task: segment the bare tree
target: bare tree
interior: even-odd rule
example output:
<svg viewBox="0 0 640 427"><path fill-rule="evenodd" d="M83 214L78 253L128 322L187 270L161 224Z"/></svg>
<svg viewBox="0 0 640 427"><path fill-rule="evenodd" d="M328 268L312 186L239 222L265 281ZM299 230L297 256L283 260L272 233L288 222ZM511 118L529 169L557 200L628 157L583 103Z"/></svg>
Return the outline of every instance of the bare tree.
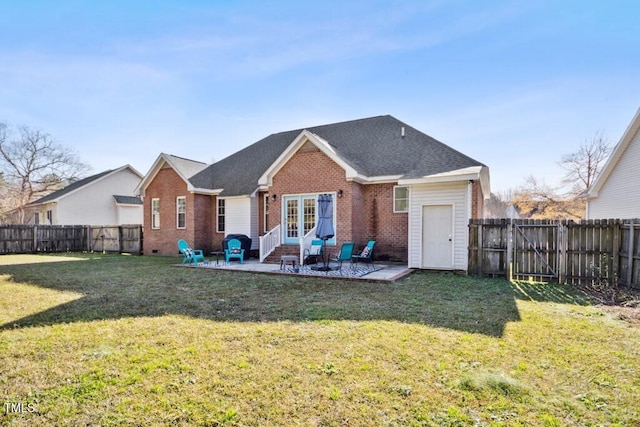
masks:
<svg viewBox="0 0 640 427"><path fill-rule="evenodd" d="M612 148L602 134L602 132L597 132L591 140L586 140L582 143L577 152L563 156L558 164L567 171L563 180L563 184L571 187L569 191L575 196L579 195L590 188L611 152Z"/></svg>
<svg viewBox="0 0 640 427"><path fill-rule="evenodd" d="M523 218L540 219L583 219L585 211L585 199L579 196L590 188L611 152L612 148L601 133L596 133L592 140L585 140L576 152L565 155L556 163L567 171L559 186L548 185L543 179L531 175L526 179L525 183L507 195L502 196L501 200L506 204L513 206Z"/></svg>
<svg viewBox="0 0 640 427"><path fill-rule="evenodd" d="M18 210L19 221L24 222L24 207L29 203L40 197L60 188L62 182L66 180L77 179L91 168L86 164L80 161L73 151L57 143L50 135L37 130L33 130L26 126L18 127L17 136L13 134L6 124L0 123L0 169L3 173L3 193L9 206L2 206L6 210Z"/></svg>
<svg viewBox="0 0 640 427"><path fill-rule="evenodd" d="M530 175L527 179L524 185L520 186L513 194L511 201L523 218L540 219L570 219L577 220L583 218L584 214L584 200L570 195L564 195L559 192L559 188L552 187L541 180Z"/></svg>

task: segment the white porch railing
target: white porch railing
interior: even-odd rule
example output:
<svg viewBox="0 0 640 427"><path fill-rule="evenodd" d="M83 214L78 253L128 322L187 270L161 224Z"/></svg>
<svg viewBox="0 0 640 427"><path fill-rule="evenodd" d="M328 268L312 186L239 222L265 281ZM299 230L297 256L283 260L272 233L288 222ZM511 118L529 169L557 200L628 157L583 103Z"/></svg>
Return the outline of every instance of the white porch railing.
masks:
<svg viewBox="0 0 640 427"><path fill-rule="evenodd" d="M310 249L311 245L311 241L315 238L315 235L316 227L313 227L307 234L299 239L300 250L299 257L300 263L302 264L304 260L304 250L306 249Z"/></svg>
<svg viewBox="0 0 640 427"><path fill-rule="evenodd" d="M281 245L281 227L279 223L278 225L264 235L259 237L259 252L260 262L263 262L275 249L277 247Z"/></svg>

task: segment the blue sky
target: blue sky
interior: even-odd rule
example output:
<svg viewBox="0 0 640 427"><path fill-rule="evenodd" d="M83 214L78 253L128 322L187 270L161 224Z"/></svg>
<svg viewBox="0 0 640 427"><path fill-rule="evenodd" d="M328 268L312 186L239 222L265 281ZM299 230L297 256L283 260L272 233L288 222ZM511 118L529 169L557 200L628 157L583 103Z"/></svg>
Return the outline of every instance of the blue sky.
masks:
<svg viewBox="0 0 640 427"><path fill-rule="evenodd" d="M555 185L563 174L556 163L563 155L576 151L581 143L599 132L616 144L640 105L640 1L491 1L330 1L316 2L278 1L50 1L4 0L0 5L0 121L44 130L72 149L97 172L129 164L145 174L160 151L212 163L272 133L388 113L489 166L493 191L504 191L522 184L529 174Z"/></svg>

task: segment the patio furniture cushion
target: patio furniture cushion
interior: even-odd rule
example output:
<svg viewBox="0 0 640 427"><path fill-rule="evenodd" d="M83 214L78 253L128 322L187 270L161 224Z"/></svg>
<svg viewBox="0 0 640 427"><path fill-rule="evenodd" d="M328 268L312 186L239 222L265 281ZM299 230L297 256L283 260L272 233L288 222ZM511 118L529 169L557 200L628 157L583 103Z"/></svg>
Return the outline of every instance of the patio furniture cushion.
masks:
<svg viewBox="0 0 640 427"><path fill-rule="evenodd" d="M359 262L367 263L370 264L371 268L374 268L373 257L373 253L376 241L370 240L360 253L360 255L355 255L351 257L351 262L356 264Z"/></svg>
<svg viewBox="0 0 640 427"><path fill-rule="evenodd" d="M204 262L205 260L202 250L195 250L189 247L187 242L181 238L178 242L178 247L180 252L183 256L182 264L189 263L197 264L199 262Z"/></svg>
<svg viewBox="0 0 640 427"><path fill-rule="evenodd" d="M232 239L227 242L227 249L225 249L225 259L226 263L229 263L231 259L239 259L241 265L244 261L244 256L245 250L241 248L241 242L237 239Z"/></svg>

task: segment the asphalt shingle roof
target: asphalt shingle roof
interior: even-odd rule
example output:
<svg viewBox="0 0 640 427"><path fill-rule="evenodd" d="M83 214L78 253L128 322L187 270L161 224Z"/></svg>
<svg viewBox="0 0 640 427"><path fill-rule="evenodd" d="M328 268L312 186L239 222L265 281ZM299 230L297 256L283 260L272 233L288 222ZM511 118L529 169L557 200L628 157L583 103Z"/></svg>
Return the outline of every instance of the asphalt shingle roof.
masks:
<svg viewBox="0 0 640 427"><path fill-rule="evenodd" d="M59 190L55 191L32 202L28 205L32 205L44 203L57 199L75 190L91 183L114 171L112 170L108 170L103 172L84 178L74 182Z"/></svg>
<svg viewBox="0 0 640 427"><path fill-rule="evenodd" d="M140 197L138 196L131 196L113 195L113 197L116 202L116 203L123 204L138 205L142 205L143 203Z"/></svg>
<svg viewBox="0 0 640 427"><path fill-rule="evenodd" d="M191 177L206 168L207 164L202 162L184 158L177 156L169 154L165 154L170 160L177 171L187 178Z"/></svg>
<svg viewBox="0 0 640 427"><path fill-rule="evenodd" d="M398 175L407 178L426 176L462 169L468 167L484 165L389 115L385 115L350 121L306 128L306 130L322 138L329 143L339 156L360 174L368 177ZM193 176L190 181L195 187L212 189L223 188L222 196L233 196L251 194L258 186L258 180L283 152L304 129L298 129L271 135L220 161L211 165ZM404 126L404 138L400 131Z"/></svg>

